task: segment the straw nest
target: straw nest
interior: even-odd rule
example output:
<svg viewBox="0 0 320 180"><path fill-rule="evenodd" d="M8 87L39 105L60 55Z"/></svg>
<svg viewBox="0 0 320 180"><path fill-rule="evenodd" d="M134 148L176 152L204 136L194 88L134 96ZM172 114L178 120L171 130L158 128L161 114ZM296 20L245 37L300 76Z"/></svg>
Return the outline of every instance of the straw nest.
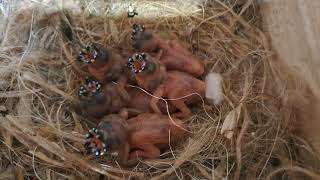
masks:
<svg viewBox="0 0 320 180"><path fill-rule="evenodd" d="M20 10L10 17L1 37L0 66L0 109L1 147L0 154L1 178L12 178L23 179L23 177L46 179L95 179L104 175L112 179L119 179L131 177L137 179L147 178L164 179L220 179L224 177L230 179L239 179L309 177L317 177L309 170L305 169L305 162L300 147L304 147L304 157L315 158L311 149L305 141L293 134L294 129L292 125L296 118L289 103L285 105L278 94L276 71L268 59L270 55L266 38L260 27L261 20L257 5L252 3L239 4L233 7L219 1L207 1L202 14L185 17L172 17L146 20L137 18L129 19L125 16L119 17L102 17L67 14L59 11L51 12L41 7ZM190 132L184 140L161 155L161 159L141 162L137 167L130 169L122 169L116 164L110 164L110 158L96 158L89 154L84 153L83 144L84 140L83 135L91 125L89 119L84 119L75 114L73 105L77 100L77 88L87 73L83 67L74 60L80 48L75 42L85 44L92 42L119 49L123 52L131 51L128 38L133 23L141 23L157 32L174 32L182 39L192 44L194 54L204 59L207 72L214 71L222 74L223 80L224 101L218 106L201 104L193 109L195 113L192 118L184 120ZM229 124L231 129L221 134L221 126ZM73 32L68 29L67 19L71 20Z"/></svg>

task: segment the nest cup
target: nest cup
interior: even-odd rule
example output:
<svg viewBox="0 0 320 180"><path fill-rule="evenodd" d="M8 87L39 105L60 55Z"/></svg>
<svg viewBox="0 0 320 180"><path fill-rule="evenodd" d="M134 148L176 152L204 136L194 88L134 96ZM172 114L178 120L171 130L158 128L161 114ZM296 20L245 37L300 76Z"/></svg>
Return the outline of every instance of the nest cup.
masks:
<svg viewBox="0 0 320 180"><path fill-rule="evenodd" d="M305 169L309 167L316 168L316 163L306 163L306 158L318 160L312 150L304 151L301 147L310 147L306 142L294 134L292 122L296 121L291 104L283 104L278 95L278 88L274 82L278 81L277 70L268 59L270 52L266 37L262 30L259 9L256 3L234 3L227 1L206 1L203 5L200 13L185 16L179 11L175 17L143 18L128 18L126 14L118 16L104 16L70 13L62 11L53 11L44 6L37 6L14 11L4 24L1 32L0 67L0 107L1 153L0 176L10 175L18 178L61 179L92 179L104 176L114 180L131 177L138 179L148 178L161 179L219 179L224 177L229 179L286 178L314 177L313 173ZM79 50L91 42L118 49L124 53L132 51L129 43L131 28L136 23L142 24L148 29L161 34L174 33L182 40L190 44L194 54L205 61L206 73L214 71L220 73L223 77L224 101L219 105L200 104L193 108L194 115L184 121L188 127L189 135L167 151L162 152L160 159L143 161L133 168L127 169L120 168L109 156L97 159L91 154L85 154L83 146L85 132L95 125L89 120L76 115L73 106L77 104L78 88L88 74L84 65L76 61ZM165 11L174 11L173 7L161 6ZM149 3L145 3L141 8L148 8ZM288 168L291 165L299 168ZM88 12L89 7L83 11ZM67 28L70 24L72 29Z"/></svg>

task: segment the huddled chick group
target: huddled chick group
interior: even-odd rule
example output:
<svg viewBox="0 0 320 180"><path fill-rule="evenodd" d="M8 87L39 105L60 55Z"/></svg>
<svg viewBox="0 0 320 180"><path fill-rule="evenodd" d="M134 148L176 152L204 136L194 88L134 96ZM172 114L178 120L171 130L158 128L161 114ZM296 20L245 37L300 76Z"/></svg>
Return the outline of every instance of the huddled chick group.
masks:
<svg viewBox="0 0 320 180"><path fill-rule="evenodd" d="M161 152L180 139L186 134L186 127L180 119L190 117L192 113L188 106L198 103L205 94L206 85L204 81L198 79L204 72L204 67L203 62L192 54L189 50L188 46L180 41L175 37L165 40L158 35L146 30L144 26L135 24L130 38L132 46L138 52L129 57L124 57L119 53L113 49L103 48L93 44L82 50L77 59L87 64L88 70L92 77L86 79L84 83L79 89L79 96L80 102L78 106L80 110L81 115L94 120L98 125L94 128L86 135L87 141L85 146L90 152L94 152L97 157L108 152L112 153L117 152L119 165L126 166L136 165L138 158L149 159L159 158ZM162 99L168 99L166 102Z"/></svg>

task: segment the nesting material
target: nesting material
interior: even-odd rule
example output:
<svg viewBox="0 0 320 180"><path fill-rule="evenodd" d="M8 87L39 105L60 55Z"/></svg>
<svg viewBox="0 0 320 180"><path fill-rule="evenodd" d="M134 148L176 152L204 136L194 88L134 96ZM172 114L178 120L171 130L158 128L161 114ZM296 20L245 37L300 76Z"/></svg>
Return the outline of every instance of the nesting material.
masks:
<svg viewBox="0 0 320 180"><path fill-rule="evenodd" d="M220 133L226 137L226 138L231 139L232 139L235 129L238 124L239 118L240 118L241 106L238 106L238 107L229 112L226 117L222 125Z"/></svg>
<svg viewBox="0 0 320 180"><path fill-rule="evenodd" d="M279 80L275 74L276 70L268 59L270 53L265 35L261 29L261 20L258 7L253 0L235 4L230 0L204 1L201 13L185 16L145 19L137 17L130 19L126 15L117 17L71 14L67 15L60 12L53 12L44 7L37 7L29 9L21 9L10 16L1 37L0 60L0 82L5 81L0 88L0 105L6 107L6 112L0 112L0 129L1 133L0 154L1 161L0 172L4 172L13 164L16 177L47 179L96 179L103 175L111 179L133 178L140 179L197 179L212 179L216 178L235 179L256 179L273 178L302 179L308 177L320 177L316 174L318 158L306 141L294 134L292 123L296 120L295 111L289 103L283 104L278 94L289 94L288 88L279 93L275 81ZM205 61L207 72L218 72L223 78L223 99L218 106L203 104L193 108L195 115L183 121L188 128L188 137L162 154L160 159L142 162L132 169L119 168L109 156L97 159L91 154L85 154L83 144L85 140L84 135L88 129L94 126L91 120L76 116L75 107L79 85L88 73L75 59L81 49L77 44L85 45L93 41L101 45L118 49L122 52L132 51L128 43L131 28L134 23L144 24L146 28L164 34L169 31L177 35L180 39L189 43L194 54ZM221 91L216 84L211 97L220 97ZM71 32L66 24L65 19L68 15L73 28ZM207 80L221 79L217 76L209 75ZM164 10L175 10L163 5ZM225 133L232 130L232 135ZM141 8L145 8L142 3ZM225 131L221 132L225 126Z"/></svg>

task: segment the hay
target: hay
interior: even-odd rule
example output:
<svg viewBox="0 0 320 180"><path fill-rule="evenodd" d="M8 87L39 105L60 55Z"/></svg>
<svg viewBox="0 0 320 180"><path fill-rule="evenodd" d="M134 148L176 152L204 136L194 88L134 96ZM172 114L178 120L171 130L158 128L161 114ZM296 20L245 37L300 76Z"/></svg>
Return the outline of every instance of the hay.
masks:
<svg viewBox="0 0 320 180"><path fill-rule="evenodd" d="M75 114L73 104L77 102L77 88L86 74L85 69L74 61L80 46L70 44L61 31L62 16L60 12L51 12L42 7L20 10L9 18L1 37L0 66L0 104L5 107L0 113L1 144L0 159L1 157L0 171L4 173L0 177L9 177L5 173L14 171L18 180L24 177L44 179L95 179L104 174L111 179L118 179L132 177L140 179L144 178L165 179L219 179L224 178L233 179L279 178L320 177L313 172L317 170L317 163L307 163L303 157L308 157L315 162L319 162L311 147L303 140L295 135L293 124L296 119L293 107L280 99L280 95L288 96L288 89L284 89L280 92L276 82L280 81L275 68L268 59L271 54L264 34L260 29L260 17L257 5L250 1L246 3L239 3L232 7L230 2L207 1L203 9L203 14L184 17L170 17L155 19L129 19L125 17L87 17L80 15L71 15L75 34L74 40L79 40L83 45L92 41L119 49L123 52L129 52L128 35L133 23L142 23L149 29L153 29L158 32L174 32L182 39L192 44L194 53L205 60L207 72L212 71L221 73L224 80L223 84L225 100L218 106L205 105L194 108L195 114L192 118L185 120L190 132L186 139L163 154L161 159L141 162L136 168L124 170L106 158L96 159L90 155L84 154L83 143L83 135L90 126L90 119L83 119ZM221 133L221 128L226 120L236 124L230 130L232 136Z"/></svg>

